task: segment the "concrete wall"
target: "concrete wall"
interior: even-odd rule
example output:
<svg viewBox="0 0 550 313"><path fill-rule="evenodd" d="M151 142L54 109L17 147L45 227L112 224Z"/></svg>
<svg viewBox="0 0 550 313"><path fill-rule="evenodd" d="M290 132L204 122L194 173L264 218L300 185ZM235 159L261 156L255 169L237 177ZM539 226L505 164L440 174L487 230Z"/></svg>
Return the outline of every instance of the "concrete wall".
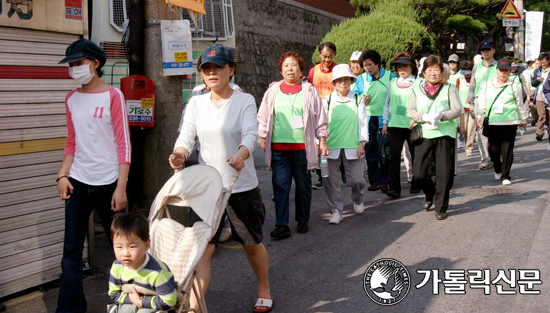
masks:
<svg viewBox="0 0 550 313"><path fill-rule="evenodd" d="M303 72L306 76L312 66L311 56L322 39L332 26L340 23L343 17L306 6L292 3L296 1L252 0L233 1L236 36L236 43L239 55L239 68L235 77L235 81L244 91L254 95L259 106L264 93L271 82L283 79L277 67L279 57L285 52L290 50L298 53L305 59L307 69Z"/></svg>

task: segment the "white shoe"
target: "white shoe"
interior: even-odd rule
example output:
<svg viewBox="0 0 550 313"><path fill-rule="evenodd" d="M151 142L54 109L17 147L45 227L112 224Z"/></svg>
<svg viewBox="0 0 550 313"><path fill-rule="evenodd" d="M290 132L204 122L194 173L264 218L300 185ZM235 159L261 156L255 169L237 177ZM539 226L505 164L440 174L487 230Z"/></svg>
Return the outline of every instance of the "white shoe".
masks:
<svg viewBox="0 0 550 313"><path fill-rule="evenodd" d="M501 180L501 173L494 173L494 179L498 181Z"/></svg>
<svg viewBox="0 0 550 313"><path fill-rule="evenodd" d="M473 156L473 152L467 152L467 157L472 157Z"/></svg>
<svg viewBox="0 0 550 313"><path fill-rule="evenodd" d="M508 179L504 179L502 182L502 183L504 186L508 186L512 184L512 182Z"/></svg>
<svg viewBox="0 0 550 313"><path fill-rule="evenodd" d="M463 141L459 141L458 148L465 148L465 142Z"/></svg>
<svg viewBox="0 0 550 313"><path fill-rule="evenodd" d="M361 202L360 204L356 204L354 203L353 205L355 212L359 214L363 213L364 209L364 204Z"/></svg>
<svg viewBox="0 0 550 313"><path fill-rule="evenodd" d="M329 224L338 224L343 220L343 216L342 215L338 209L333 209L332 212L332 216L329 221Z"/></svg>
<svg viewBox="0 0 550 313"><path fill-rule="evenodd" d="M232 239L232 233L231 229L226 229L224 228L220 236L219 241L220 243L224 243Z"/></svg>
<svg viewBox="0 0 550 313"><path fill-rule="evenodd" d="M407 182L410 183L412 182L413 178L413 176L409 176L407 179Z"/></svg>

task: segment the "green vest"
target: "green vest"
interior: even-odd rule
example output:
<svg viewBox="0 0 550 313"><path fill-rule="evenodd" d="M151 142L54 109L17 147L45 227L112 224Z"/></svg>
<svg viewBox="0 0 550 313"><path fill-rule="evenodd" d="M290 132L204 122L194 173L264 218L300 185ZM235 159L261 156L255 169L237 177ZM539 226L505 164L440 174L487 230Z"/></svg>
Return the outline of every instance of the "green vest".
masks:
<svg viewBox="0 0 550 313"><path fill-rule="evenodd" d="M466 81L466 80L463 76L460 78L459 91L459 96L462 104L465 109L468 108L470 108L470 105L467 101L469 91L470 83Z"/></svg>
<svg viewBox="0 0 550 313"><path fill-rule="evenodd" d="M480 91L485 84L497 76L496 69L497 65L496 63L488 67L484 66L483 61L476 64L476 69L475 76L471 78L475 80L475 84L474 98L479 96Z"/></svg>
<svg viewBox="0 0 550 313"><path fill-rule="evenodd" d="M354 101L340 102L335 99L331 99L332 94L331 94L325 98L328 103L328 112L327 112L329 123L328 130L330 137L326 140L329 150L342 149L356 149L359 145L359 134L358 129L359 125L358 112L358 95L354 95Z"/></svg>
<svg viewBox="0 0 550 313"><path fill-rule="evenodd" d="M488 112L487 115L489 119L489 123L494 122L516 121L519 120L519 116L517 102L514 96L512 84L516 84L516 88L521 88L518 84L514 82L510 85L495 87L492 81L488 83L485 96L486 100L486 104ZM501 104L503 105L503 113L495 113L496 107ZM501 91L502 89L502 93L496 98Z"/></svg>
<svg viewBox="0 0 550 313"><path fill-rule="evenodd" d="M416 107L417 111L423 114L428 113L428 109L432 113L439 111L444 112L450 110L450 98L449 100L450 85L442 85L437 96L434 100L429 99L427 95L421 90L420 84L414 86L413 90L414 90L416 97ZM427 123L422 123L422 132L423 138L432 139L447 136L454 138L456 138L457 128L457 118L450 121L438 121L438 129L427 129Z"/></svg>
<svg viewBox="0 0 550 313"><path fill-rule="evenodd" d="M398 78L393 78L390 83L391 86L390 91L390 100L389 104L390 114L388 123L388 127L409 128L409 124L411 119L407 116L407 109L410 97L412 93L414 85L419 85L420 79L416 79L410 87L406 88L401 88L397 86L397 82Z"/></svg>
<svg viewBox="0 0 550 313"><path fill-rule="evenodd" d="M459 68L455 74L450 74L448 82L449 82L449 84L456 87L456 83L458 79L462 77L462 72Z"/></svg>
<svg viewBox="0 0 550 313"><path fill-rule="evenodd" d="M305 137L304 128L292 129L290 122L290 118L298 116L302 117L304 105L303 96L303 91L293 95L284 94L279 88L275 97L274 114L274 119L272 141L274 143L305 143Z"/></svg>
<svg viewBox="0 0 550 313"><path fill-rule="evenodd" d="M367 73L362 74L364 85L364 90L363 95L370 95L371 99L369 104L366 105L366 112L368 116L382 116L386 97L388 88L390 82L391 72L386 69L384 75L377 80L371 82L367 82Z"/></svg>

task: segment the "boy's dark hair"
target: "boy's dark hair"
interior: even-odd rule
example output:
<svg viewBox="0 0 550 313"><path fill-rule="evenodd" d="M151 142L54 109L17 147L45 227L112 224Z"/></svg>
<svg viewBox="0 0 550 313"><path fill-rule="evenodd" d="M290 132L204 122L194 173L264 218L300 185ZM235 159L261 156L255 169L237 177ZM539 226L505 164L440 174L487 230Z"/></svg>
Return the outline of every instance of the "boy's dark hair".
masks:
<svg viewBox="0 0 550 313"><path fill-rule="evenodd" d="M145 242L149 240L149 223L147 219L142 214L135 212L130 213L122 213L116 214L112 222L110 231L112 239L116 236L124 236L128 237L132 235L135 235Z"/></svg>
<svg viewBox="0 0 550 313"><path fill-rule="evenodd" d="M375 64L379 66L380 66L381 62L381 57L379 53L377 51L373 50L367 50L362 53L360 58L359 61L362 66L363 64L363 62L368 59L369 59Z"/></svg>
<svg viewBox="0 0 550 313"><path fill-rule="evenodd" d="M336 55L336 47L334 43L330 42L324 42L326 43L321 43L319 47L318 46L318 51L320 54L325 47L331 49Z"/></svg>
<svg viewBox="0 0 550 313"><path fill-rule="evenodd" d="M546 52L542 52L539 56L538 59L541 60L543 59L550 60L550 54Z"/></svg>
<svg viewBox="0 0 550 313"><path fill-rule="evenodd" d="M467 60L460 63L460 69L465 70L472 70L474 65L472 61Z"/></svg>

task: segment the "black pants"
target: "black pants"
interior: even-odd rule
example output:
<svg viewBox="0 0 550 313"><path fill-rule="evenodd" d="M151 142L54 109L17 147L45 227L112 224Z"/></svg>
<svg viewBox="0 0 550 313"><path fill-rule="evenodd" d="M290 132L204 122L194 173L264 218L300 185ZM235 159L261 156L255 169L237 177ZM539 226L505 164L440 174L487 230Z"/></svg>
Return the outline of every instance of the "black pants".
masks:
<svg viewBox="0 0 550 313"><path fill-rule="evenodd" d="M489 154L493 163L495 173L502 173L501 180L510 179L510 172L514 158L513 151L517 129L518 125L506 125L498 126L490 125L492 134L493 133L497 135L488 137L489 141Z"/></svg>
<svg viewBox="0 0 550 313"><path fill-rule="evenodd" d="M420 181L421 187L427 199L434 201L436 213L443 213L447 211L449 200L449 193L454 181L455 155L455 149L456 139L448 136L431 139L423 139L421 144L415 146L415 154L416 158L413 164L413 175ZM435 175L435 184L431 177Z"/></svg>
<svg viewBox="0 0 550 313"><path fill-rule="evenodd" d="M410 141L411 130L407 128L389 127L388 130L388 141L390 149L390 156L388 172L389 184L390 189L400 194L401 192L400 174L401 170L401 154L405 140L408 144L411 156L411 160L414 165L415 156L414 149ZM419 189L419 183L414 177L411 185L411 189Z"/></svg>

